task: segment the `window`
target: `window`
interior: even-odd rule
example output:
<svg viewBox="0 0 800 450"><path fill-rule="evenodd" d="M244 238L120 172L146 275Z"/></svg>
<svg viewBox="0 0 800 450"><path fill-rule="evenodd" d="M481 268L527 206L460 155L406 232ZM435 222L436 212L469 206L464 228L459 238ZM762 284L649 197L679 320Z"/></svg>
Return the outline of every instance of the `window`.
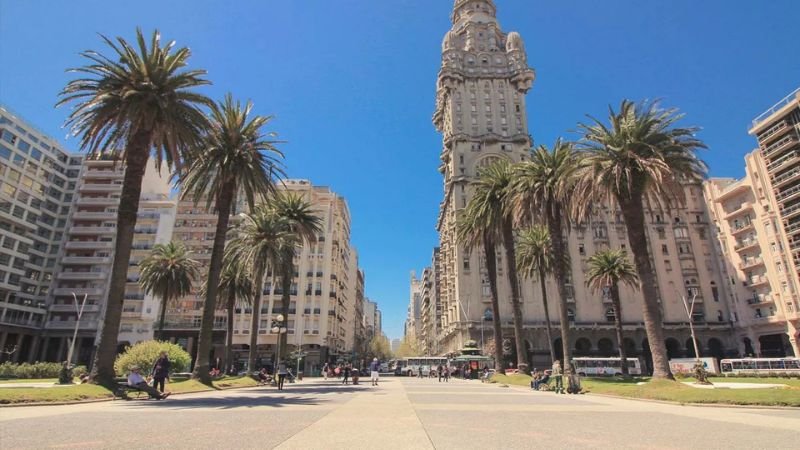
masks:
<svg viewBox="0 0 800 450"><path fill-rule="evenodd" d="M579 255L584 256L585 256L586 252L585 251L585 246L584 244L580 244L579 243L578 248Z"/></svg>
<svg viewBox="0 0 800 450"><path fill-rule="evenodd" d="M668 246L666 244L662 244L661 248L662 250L662 254L665 255L669 255Z"/></svg>
<svg viewBox="0 0 800 450"><path fill-rule="evenodd" d="M664 260L665 268L667 271L671 271L672 270L671 261L669 260Z"/></svg>

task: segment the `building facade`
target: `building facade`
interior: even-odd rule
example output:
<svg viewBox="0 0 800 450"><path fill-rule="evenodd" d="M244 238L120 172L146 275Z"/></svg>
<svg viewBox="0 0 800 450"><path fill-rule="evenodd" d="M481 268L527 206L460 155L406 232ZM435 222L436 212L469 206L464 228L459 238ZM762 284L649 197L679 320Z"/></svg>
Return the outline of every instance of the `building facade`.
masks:
<svg viewBox="0 0 800 450"><path fill-rule="evenodd" d="M50 286L56 272L57 261L63 250L64 234L77 187L82 161L82 156L68 153L62 146L8 109L0 105L0 362L6 361L29 362L38 359L41 347L41 331L48 316L47 299ZM75 311L71 297L68 309Z"/></svg>
<svg viewBox="0 0 800 450"><path fill-rule="evenodd" d="M754 121L750 133L757 137L760 147L745 157L745 177L739 180L718 178L705 182L705 191L709 209L717 230L717 237L726 267L726 276L732 291L738 349L744 355L779 356L799 355L800 305L798 294L800 287L798 255L800 257L800 90L796 90Z"/></svg>
<svg viewBox="0 0 800 450"><path fill-rule="evenodd" d="M456 0L452 17L452 27L442 43L442 65L438 76L434 125L444 135L440 169L444 183L444 195L437 222L440 239L438 260L439 280L437 287L441 309L438 338L438 354L456 352L469 339L483 344L489 340L513 342L509 285L503 252L498 250L498 283L503 336L495 337L483 318L491 312L490 294L482 248L468 252L456 240L456 218L466 206L472 191L471 184L480 168L498 159L520 162L528 156L531 146L524 96L532 86L534 71L529 67L522 38L516 32L504 33L497 22L495 2L484 0ZM668 211L651 204L646 213L652 258L656 269L668 351L672 358L694 353L688 329L689 319L683 307L683 297L696 297L697 305L693 317L703 353L718 356L734 351L735 345L731 340L732 319L715 250L702 185L686 186L686 204ZM617 353L613 326L614 312L606 298L586 288L587 258L600 249L624 248L628 243L620 211L600 204L589 221L575 225L568 235L570 255L573 261L568 301L573 340L570 344L576 355L613 355ZM534 366L549 364L548 345L544 332L544 318L537 280L521 280L526 349ZM640 294L622 287L622 313L628 353L648 360L649 350L643 325ZM552 306L558 297L554 281L547 279L546 284ZM550 320L558 328L558 318L553 305ZM557 350L561 347L560 338L553 343Z"/></svg>

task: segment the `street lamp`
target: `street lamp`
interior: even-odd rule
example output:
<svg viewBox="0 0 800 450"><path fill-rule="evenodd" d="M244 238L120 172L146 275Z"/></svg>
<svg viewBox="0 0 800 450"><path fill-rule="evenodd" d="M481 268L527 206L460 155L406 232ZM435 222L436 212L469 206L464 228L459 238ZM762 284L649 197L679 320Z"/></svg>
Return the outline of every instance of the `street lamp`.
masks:
<svg viewBox="0 0 800 450"><path fill-rule="evenodd" d="M280 363L280 359L281 355L280 351L281 341L281 335L287 332L285 321L285 317L281 314L280 314L273 319L271 331L278 335L277 342L277 351L275 372L277 373L278 366Z"/></svg>
<svg viewBox="0 0 800 450"><path fill-rule="evenodd" d="M70 369L72 366L72 360L74 352L74 349L78 334L80 321L82 316L87 298L87 294L84 294L83 300L81 301L79 306L78 300L76 295L73 291L72 295L73 295L75 307L77 315L73 337L68 353L67 360L67 364Z"/></svg>

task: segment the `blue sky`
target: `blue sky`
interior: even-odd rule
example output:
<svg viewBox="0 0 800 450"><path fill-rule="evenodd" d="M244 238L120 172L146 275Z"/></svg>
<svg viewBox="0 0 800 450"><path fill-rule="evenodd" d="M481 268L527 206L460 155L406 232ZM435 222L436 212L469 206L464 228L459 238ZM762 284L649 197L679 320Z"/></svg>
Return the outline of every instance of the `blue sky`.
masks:
<svg viewBox="0 0 800 450"><path fill-rule="evenodd" d="M352 216L352 237L366 273L366 290L384 312L384 329L390 337L400 337L407 304L409 271L427 266L437 238L434 227L443 185L437 171L441 140L431 124L441 40L450 25L451 0L254 0L230 2L199 0L159 1L41 0L0 0L0 101L52 136L64 140L63 120L68 110L53 108L57 93L70 77L63 69L84 63L76 54L85 49L105 50L96 33L132 39L136 25L148 32L159 27L164 38L192 48L191 67L207 69L214 85L204 91L217 99L227 92L254 101L257 113L276 115L271 128L289 142L283 146L290 175L330 187L348 199ZM559 136L574 138L570 131L587 114L603 115L608 104L618 104L621 99L662 98L665 105L678 107L688 115L684 123L701 126L712 176L742 176L744 155L756 145L746 131L751 119L800 85L800 62L796 48L800 3L796 0L745 1L741 0L606 0L562 0L558 1L496 0L502 28L521 32L538 79L528 97L530 129L536 143L550 144ZM75 139L65 140L66 148L79 151Z"/></svg>

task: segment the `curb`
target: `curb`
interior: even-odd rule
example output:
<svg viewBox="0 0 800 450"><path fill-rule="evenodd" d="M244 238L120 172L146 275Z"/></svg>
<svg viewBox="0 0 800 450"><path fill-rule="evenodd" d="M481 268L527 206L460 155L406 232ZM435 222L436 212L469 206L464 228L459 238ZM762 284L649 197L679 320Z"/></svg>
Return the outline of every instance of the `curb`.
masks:
<svg viewBox="0 0 800 450"><path fill-rule="evenodd" d="M0 404L0 409L5 408L44 406L59 406L85 404L118 401L120 400L125 401L127 400L111 396L113 397L92 399L61 402L24 402L4 404ZM259 388L264 386L244 386L242 387L237 387L188 391L172 394L169 396L179 396L187 394L191 394L207 392L212 392L234 390Z"/></svg>

